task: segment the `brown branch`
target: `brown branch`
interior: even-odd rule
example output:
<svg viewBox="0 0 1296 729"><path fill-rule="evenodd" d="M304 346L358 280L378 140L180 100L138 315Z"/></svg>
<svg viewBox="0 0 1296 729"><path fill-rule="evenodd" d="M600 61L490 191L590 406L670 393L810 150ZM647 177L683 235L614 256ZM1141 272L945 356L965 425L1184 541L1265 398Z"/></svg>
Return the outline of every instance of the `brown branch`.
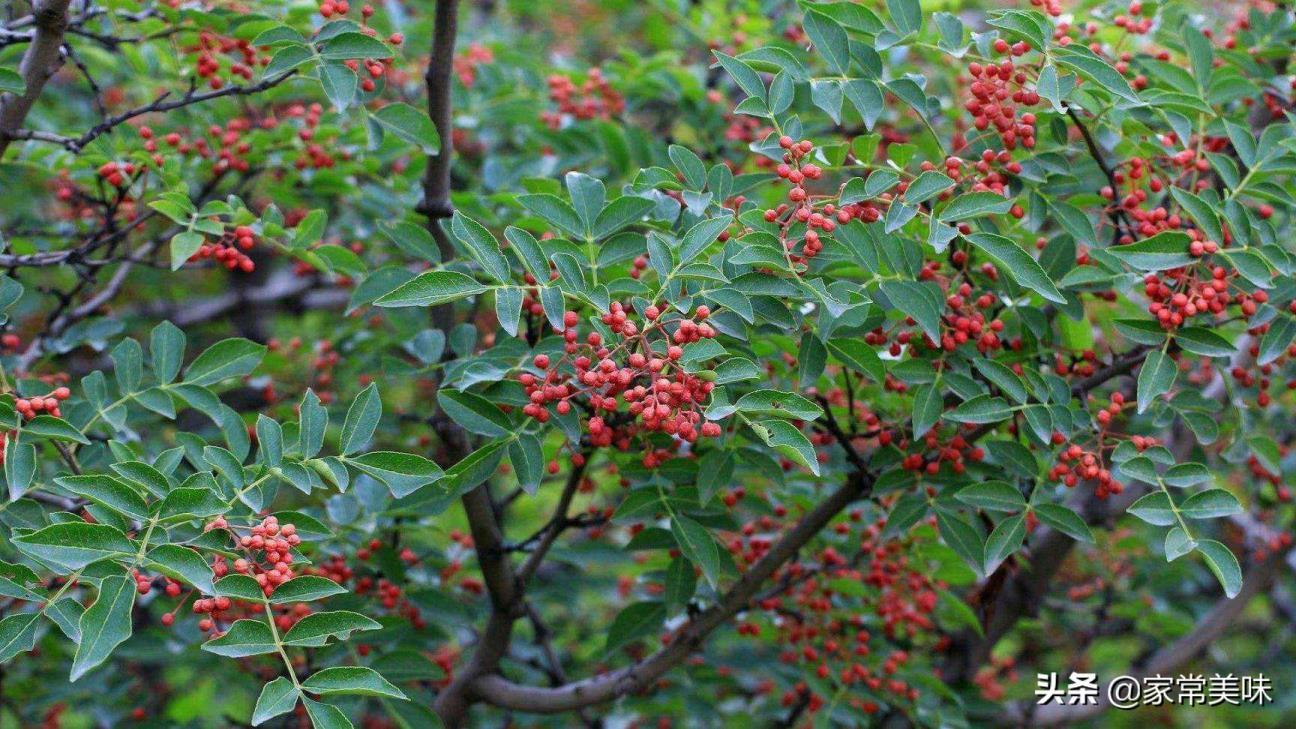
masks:
<svg viewBox="0 0 1296 729"><path fill-rule="evenodd" d="M68 21L67 13L70 0L44 0L34 5L33 22L35 27L31 43L26 50L20 63L19 72L26 84L22 95L7 93L0 96L0 158L2 158L11 141L10 134L21 127L48 80L62 64L62 55L60 51Z"/></svg>
<svg viewBox="0 0 1296 729"><path fill-rule="evenodd" d="M497 674L482 675L473 681L471 687L474 698L505 709L547 714L566 712L605 702L647 688L659 677L684 661L703 644L711 633L749 605L762 585L849 504L868 495L875 480L870 473L854 472L845 483L808 513L759 560L751 566L717 603L697 615L674 636L669 644L646 659L620 670L553 688L526 686L514 683Z"/></svg>
<svg viewBox="0 0 1296 729"><path fill-rule="evenodd" d="M425 80L428 93L427 103L429 116L436 127L440 140L440 151L429 160L423 183L424 197L417 210L430 218L436 236L440 226L435 221L452 216L453 208L450 200L451 184L451 168L453 159L451 94L453 57L457 26L457 0L437 0L435 14L432 52ZM441 253L446 256L447 250L443 248Z"/></svg>
<svg viewBox="0 0 1296 729"><path fill-rule="evenodd" d="M425 78L427 93L427 109L439 135L439 151L429 158L423 183L423 198L415 210L427 217L428 230L434 238L443 261L451 260L455 248L439 222L454 215L450 197L451 187L451 169L453 161L452 84L453 57L457 30L458 0L437 0L435 14L431 55ZM432 308L432 318L435 326L448 333L454 322L452 303Z"/></svg>
<svg viewBox="0 0 1296 729"><path fill-rule="evenodd" d="M1276 575L1282 568L1288 551L1280 550L1272 553L1248 572L1238 595L1232 599L1222 598L1199 620L1190 632L1157 651L1145 660L1123 672L1111 675L1129 675L1137 678L1172 673L1193 659L1231 627L1253 598L1268 590ZM1011 722L1037 727L1050 726L1080 721L1098 716L1110 708L1106 689L1101 687L1095 704L1050 704L1039 706L1029 702L1008 708L1006 719Z"/></svg>
<svg viewBox="0 0 1296 729"><path fill-rule="evenodd" d="M291 70L250 85L232 85L216 90L199 93L193 84L181 98L167 101L172 96L170 91L162 93L151 103L130 109L105 119L77 138L14 128L4 135L11 139L24 139L58 144L74 154L78 154L93 141L131 119L147 114L174 110L222 97L245 96L257 94L277 86L296 74L296 70Z"/></svg>
<svg viewBox="0 0 1296 729"><path fill-rule="evenodd" d="M572 468L554 511L552 517L544 528L538 544L518 571L518 579L524 586L535 573L546 556L549 549L563 531L571 525L568 516L568 510L583 478L588 459L580 465ZM586 460L590 456L586 453Z"/></svg>

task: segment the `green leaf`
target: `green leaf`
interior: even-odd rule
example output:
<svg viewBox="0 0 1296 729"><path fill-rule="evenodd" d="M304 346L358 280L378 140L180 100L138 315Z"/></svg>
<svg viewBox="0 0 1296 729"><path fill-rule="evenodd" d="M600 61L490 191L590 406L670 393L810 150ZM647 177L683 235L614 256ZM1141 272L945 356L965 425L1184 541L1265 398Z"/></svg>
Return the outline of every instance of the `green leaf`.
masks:
<svg viewBox="0 0 1296 729"><path fill-rule="evenodd" d="M999 422L1011 418L1013 410L1004 399L987 395L980 395L962 403L952 410L946 413L944 417L952 422L983 424Z"/></svg>
<svg viewBox="0 0 1296 729"><path fill-rule="evenodd" d="M913 395L912 430L915 438L919 438L926 434L940 419L943 409L943 403L939 389L933 385L925 384L917 387Z"/></svg>
<svg viewBox="0 0 1296 729"><path fill-rule="evenodd" d="M732 76L739 86L748 96L758 98L763 102L766 97L764 85L758 73L745 62L717 51L713 52L720 65Z"/></svg>
<svg viewBox="0 0 1296 729"><path fill-rule="evenodd" d="M440 139L436 128L426 112L402 102L388 103L371 116L384 130L393 134L403 141L418 146L423 153L429 155L439 154L440 148Z"/></svg>
<svg viewBox="0 0 1296 729"><path fill-rule="evenodd" d="M259 725L274 717L290 712L295 708L300 696L298 690L288 678L281 676L265 684L256 703L250 722L254 726Z"/></svg>
<svg viewBox="0 0 1296 729"><path fill-rule="evenodd" d="M1217 541L1211 540L1200 540L1195 548L1204 556L1208 566L1215 575L1224 590L1226 597L1232 599L1240 592L1242 585L1242 575L1240 567L1236 558L1227 546Z"/></svg>
<svg viewBox="0 0 1296 729"><path fill-rule="evenodd" d="M283 434L281 426L275 421L263 414L259 414L255 427L255 431L262 461L269 466L278 466L282 462L283 450Z"/></svg>
<svg viewBox="0 0 1296 729"><path fill-rule="evenodd" d="M974 233L964 237L975 246L995 260L1000 269L1020 285L1037 293L1047 300L1057 303L1066 303L1065 298L1037 261L1010 239L1002 236L986 233Z"/></svg>
<svg viewBox="0 0 1296 729"><path fill-rule="evenodd" d="M921 30L923 22L923 14L919 0L887 0L886 4L889 13L899 35L903 37L913 33L917 33Z"/></svg>
<svg viewBox="0 0 1296 729"><path fill-rule="evenodd" d="M517 202L531 212L539 216L550 223L579 238L583 238L584 234L583 224L576 210L564 200L554 195L546 193L523 195L517 197ZM542 277L537 277L538 280L547 280L548 273L547 265Z"/></svg>
<svg viewBox="0 0 1296 729"><path fill-rule="evenodd" d="M753 429L766 445L773 447L793 461L807 468L817 477L820 473L818 461L814 449L809 440L801 431L789 422L784 420L766 420L750 424Z"/></svg>
<svg viewBox="0 0 1296 729"><path fill-rule="evenodd" d="M354 102L359 82L356 72L341 62L332 62L319 65L318 71L321 88L336 110L340 112L344 111Z"/></svg>
<svg viewBox="0 0 1296 729"><path fill-rule="evenodd" d="M276 587L270 598L271 604L279 604L314 601L346 592L345 588L327 578L315 575L302 575L289 580Z"/></svg>
<svg viewBox="0 0 1296 729"><path fill-rule="evenodd" d="M1142 365L1137 380L1137 412L1142 413L1156 399L1170 390L1174 383L1178 373L1178 366L1171 357L1160 350L1150 350Z"/></svg>
<svg viewBox="0 0 1296 729"><path fill-rule="evenodd" d="M1236 347L1227 340L1212 330L1204 327L1185 327L1175 332L1174 336L1177 343L1185 350L1191 353L1211 357L1228 357L1236 353Z"/></svg>
<svg viewBox="0 0 1296 729"><path fill-rule="evenodd" d="M842 75L847 73L850 63L850 51L848 38L844 29L834 19L819 11L809 7L804 14L803 26L816 51L823 56L828 66L835 74Z"/></svg>
<svg viewBox="0 0 1296 729"><path fill-rule="evenodd" d="M785 417L803 420L814 420L821 415L822 411L818 405L802 396L794 393L774 390L757 390L744 395L735 404L738 411L752 415Z"/></svg>
<svg viewBox="0 0 1296 729"><path fill-rule="evenodd" d="M885 381L885 365L875 350L860 339L842 337L829 340L826 344L828 350L835 358L852 369L868 376L876 383L881 383Z"/></svg>
<svg viewBox="0 0 1296 729"><path fill-rule="evenodd" d="M984 538L978 529L961 518L951 513L941 510L936 510L937 524L942 539L980 575L984 574L985 549Z"/></svg>
<svg viewBox="0 0 1296 729"><path fill-rule="evenodd" d="M218 497L210 487L178 487L169 492L158 507L157 513L159 518L165 521L201 518L222 514L229 509L228 504Z"/></svg>
<svg viewBox="0 0 1296 729"><path fill-rule="evenodd" d="M1196 548L1196 543L1181 527L1175 526L1166 533L1164 546L1167 562L1173 561Z"/></svg>
<svg viewBox="0 0 1296 729"><path fill-rule="evenodd" d="M663 598L668 608L672 610L684 608L692 597L696 589L696 578L695 569L692 563L682 557L677 557L672 560L667 569L664 582Z"/></svg>
<svg viewBox="0 0 1296 729"><path fill-rule="evenodd" d="M700 190L706 185L706 168L700 159L692 150L677 144L668 145L668 155L672 162L681 173L688 188L694 190Z"/></svg>
<svg viewBox="0 0 1296 729"><path fill-rule="evenodd" d="M455 422L470 432L488 437L502 437L512 432L514 427L507 416L493 403L485 398L472 393L441 388L436 395L438 406Z"/></svg>
<svg viewBox="0 0 1296 729"><path fill-rule="evenodd" d="M258 366L266 351L266 347L244 338L229 338L216 343L199 355L189 366L185 373L185 383L202 386L215 384L229 378L242 376L250 372Z"/></svg>
<svg viewBox="0 0 1296 729"><path fill-rule="evenodd" d="M504 455L505 445L504 440L495 440L470 454L446 471L442 484L451 495L459 495L465 493L486 480L494 473Z"/></svg>
<svg viewBox="0 0 1296 729"><path fill-rule="evenodd" d="M1187 250L1191 240L1187 234L1175 231L1164 231L1149 238L1126 245L1119 245L1105 249L1109 254L1138 270L1150 272L1182 267L1195 260Z"/></svg>
<svg viewBox="0 0 1296 729"><path fill-rule="evenodd" d="M49 415L40 414L22 424L23 435L45 437L60 441L78 442L83 445L89 445L89 439L85 436L66 420Z"/></svg>
<svg viewBox="0 0 1296 729"><path fill-rule="evenodd" d="M175 544L163 544L152 549L148 554L148 566L168 576L188 583L204 594L212 594L216 590L213 584L214 572L204 557L194 549Z"/></svg>
<svg viewBox="0 0 1296 729"><path fill-rule="evenodd" d="M1062 505L1045 503L1033 505L1032 510L1042 523L1077 540L1094 544L1094 537L1088 526L1076 512Z"/></svg>
<svg viewBox="0 0 1296 729"><path fill-rule="evenodd" d="M516 439L509 444L508 451L510 462L517 476L519 484L528 494L534 494L543 478L545 466L542 447L539 437L529 433L520 433Z"/></svg>
<svg viewBox="0 0 1296 729"><path fill-rule="evenodd" d="M451 230L457 240L463 244L473 258L489 276L501 283L507 283L511 277L511 271L507 261L500 250L498 242L488 230L475 220L456 212L451 220Z"/></svg>
<svg viewBox="0 0 1296 729"><path fill-rule="evenodd" d="M1163 491L1158 490L1147 494L1136 501L1127 509L1129 513L1150 524L1157 526L1168 526L1176 523L1175 508L1168 495Z"/></svg>
<svg viewBox="0 0 1296 729"><path fill-rule="evenodd" d="M1219 216L1213 208L1202 198L1182 188L1171 186L1170 191L1175 200L1197 224L1208 240L1214 241L1218 244L1223 242L1224 235Z"/></svg>
<svg viewBox="0 0 1296 729"><path fill-rule="evenodd" d="M1207 519L1228 516L1242 512L1242 507L1236 496L1225 490L1217 488L1199 492L1191 496L1180 505L1180 511L1184 516L1194 519Z"/></svg>
<svg viewBox="0 0 1296 729"><path fill-rule="evenodd" d="M10 501L15 501L24 495L34 479L36 467L36 450L33 444L19 441L19 437L5 440L3 448L4 458L3 470L7 484Z"/></svg>
<svg viewBox="0 0 1296 729"><path fill-rule="evenodd" d="M449 303L482 293L490 289L464 273L453 271L438 270L425 272L375 300L375 305L382 307L436 306Z"/></svg>
<svg viewBox="0 0 1296 729"><path fill-rule="evenodd" d="M944 222L961 221L968 220L988 215L995 215L1007 213L1011 208L1013 204L1012 200L993 192L982 191L966 193L955 198L942 208L937 214L937 219Z"/></svg>
<svg viewBox="0 0 1296 729"><path fill-rule="evenodd" d="M359 666L335 666L318 671L302 682L302 690L318 695L339 694L350 694L393 698L403 700L407 698L403 692L371 668Z"/></svg>
<svg viewBox="0 0 1296 729"><path fill-rule="evenodd" d="M275 78L312 60L316 57L312 50L304 45L285 45L277 50L268 65L263 69L262 77L266 79Z"/></svg>
<svg viewBox="0 0 1296 729"><path fill-rule="evenodd" d="M916 204L924 202L950 188L955 184L953 180L941 173L933 170L929 170L922 173L910 183L904 194L904 199L911 204Z"/></svg>
<svg viewBox="0 0 1296 729"><path fill-rule="evenodd" d="M1056 46L1053 50L1054 61L1096 84L1119 98L1138 104L1141 100L1121 74L1105 61L1082 44L1074 44L1066 46Z"/></svg>
<svg viewBox="0 0 1296 729"><path fill-rule="evenodd" d="M962 502L971 506L987 510L1011 512L1025 509L1027 505L1023 497L1018 489L1003 481L985 481L972 484L960 490L955 494L955 498Z"/></svg>
<svg viewBox="0 0 1296 729"><path fill-rule="evenodd" d="M55 483L66 490L95 502L136 520L147 519L149 512L146 502L136 491L120 481L108 475L82 475L55 478Z"/></svg>
<svg viewBox="0 0 1296 729"><path fill-rule="evenodd" d="M372 438L381 416L382 405L376 382L372 383L356 396L348 410L341 433L339 448L341 455L351 455L365 446Z"/></svg>
<svg viewBox="0 0 1296 729"><path fill-rule="evenodd" d="M329 419L327 408L323 406L320 398L308 387L299 406L299 437L298 448L300 455L304 458L312 458L317 455L322 447L326 433Z"/></svg>
<svg viewBox="0 0 1296 729"><path fill-rule="evenodd" d="M205 238L202 234L188 229L177 234L170 239L171 270L175 271L183 267L205 242Z"/></svg>
<svg viewBox="0 0 1296 729"><path fill-rule="evenodd" d="M719 547L714 538L706 528L696 521L686 516L676 514L672 516L671 531L684 557L701 568L708 581L713 587L717 587L720 574L720 561Z"/></svg>
<svg viewBox="0 0 1296 729"><path fill-rule="evenodd" d="M114 365L114 375L120 391L124 394L136 392L142 379L143 357L143 350L137 341L132 338L127 338L120 341L117 346L112 349L110 356Z"/></svg>
<svg viewBox="0 0 1296 729"><path fill-rule="evenodd" d="M883 293L893 306L915 321L927 336L934 342L940 342L940 321L941 313L925 290L924 285L914 281L904 281L886 280L879 285Z"/></svg>
<svg viewBox="0 0 1296 729"><path fill-rule="evenodd" d="M214 595L230 597L257 603L263 599L265 594L264 589L256 580L249 575L243 574L230 574L216 581L214 585Z"/></svg>
<svg viewBox="0 0 1296 729"><path fill-rule="evenodd" d="M382 60L392 58L394 54L382 41L360 32L345 32L328 39L319 55L326 60L338 60L367 59Z"/></svg>
<svg viewBox="0 0 1296 729"><path fill-rule="evenodd" d="M322 209L311 210L295 227L292 243L293 248L303 249L318 243L326 231L328 217L326 212Z"/></svg>
<svg viewBox="0 0 1296 729"><path fill-rule="evenodd" d="M26 87L25 81L21 75L7 68L0 68L0 93L11 93L18 96L25 95Z"/></svg>
<svg viewBox="0 0 1296 729"><path fill-rule="evenodd" d="M1204 465L1200 463L1191 462L1175 465L1168 469L1162 476L1163 481L1168 485L1182 488L1212 481L1214 477L1210 470Z"/></svg>
<svg viewBox="0 0 1296 729"><path fill-rule="evenodd" d="M24 653L34 649L36 640L40 614L39 612L22 613L12 614L0 621L0 663L7 662L19 653Z"/></svg>
<svg viewBox="0 0 1296 729"><path fill-rule="evenodd" d="M313 700L303 695L302 702L305 707L313 729L354 729L353 725L344 712L335 706Z"/></svg>
<svg viewBox="0 0 1296 729"><path fill-rule="evenodd" d="M80 522L67 522L52 525L25 535L15 537L11 540L19 550L39 560L63 567L70 572L104 559L133 556L136 549L123 532L109 525Z"/></svg>
<svg viewBox="0 0 1296 729"><path fill-rule="evenodd" d="M985 359L976 359L973 364L978 373L982 375L1001 390L1006 395L1022 405L1030 398L1024 381L1009 367L995 360Z"/></svg>
<svg viewBox="0 0 1296 729"><path fill-rule="evenodd" d="M277 651L275 640L267 623L263 620L242 619L234 622L226 633L201 645L202 650L226 657L237 658L275 652Z"/></svg>
<svg viewBox="0 0 1296 729"><path fill-rule="evenodd" d="M984 571L990 573L1009 556L1020 548L1024 542L1026 532L1024 515L1018 514L1006 518L998 524L987 539L985 546Z"/></svg>
<svg viewBox="0 0 1296 729"><path fill-rule="evenodd" d="M1270 438L1260 433L1247 438L1248 445L1262 467L1271 474L1282 474L1281 454L1277 444Z"/></svg>
<svg viewBox="0 0 1296 729"><path fill-rule="evenodd" d="M725 215L700 221L689 229L681 241L679 247L680 266L691 262L713 244L717 238L732 222L732 217Z"/></svg>
<svg viewBox="0 0 1296 729"><path fill-rule="evenodd" d="M347 462L376 479L386 484L395 498L401 498L441 479L444 474L441 468L429 459L413 454L400 452L378 451L351 458Z"/></svg>
<svg viewBox="0 0 1296 729"><path fill-rule="evenodd" d="M656 203L649 199L627 195L614 200L601 211L593 223L591 232L593 237L597 239L605 238L627 226L640 221L656 208Z"/></svg>
<svg viewBox="0 0 1296 729"><path fill-rule="evenodd" d="M607 632L605 651L610 652L631 642L649 635L658 630L668 615L664 603L657 601L631 603L616 616Z"/></svg>
<svg viewBox="0 0 1296 729"><path fill-rule="evenodd" d="M95 601L83 614L79 622L81 636L73 660L69 680L74 682L85 674L105 661L115 648L131 636L132 632L131 614L137 592L134 580L125 574L105 578L100 582L98 594Z"/></svg>
<svg viewBox="0 0 1296 729"><path fill-rule="evenodd" d="M1282 315L1276 317L1271 321L1269 330L1261 337L1256 363L1262 366L1273 362L1283 355L1296 337L1296 318Z"/></svg>
<svg viewBox="0 0 1296 729"><path fill-rule="evenodd" d="M316 647L325 645L331 636L345 641L354 632L381 629L381 624L361 614L348 611L331 611L309 614L302 618L289 629L282 639L285 645Z"/></svg>

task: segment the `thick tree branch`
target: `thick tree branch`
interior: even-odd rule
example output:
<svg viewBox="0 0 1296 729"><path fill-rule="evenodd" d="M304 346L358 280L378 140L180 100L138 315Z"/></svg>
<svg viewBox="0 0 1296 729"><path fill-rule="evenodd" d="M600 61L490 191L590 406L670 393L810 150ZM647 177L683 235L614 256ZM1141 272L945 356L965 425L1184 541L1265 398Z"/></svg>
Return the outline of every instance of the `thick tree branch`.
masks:
<svg viewBox="0 0 1296 729"><path fill-rule="evenodd" d="M31 43L26 50L19 67L19 73L26 84L22 95L7 93L0 96L0 158L2 158L11 141L10 134L21 127L48 80L58 69L62 62L61 47L68 20L67 13L70 0L44 0L35 4L33 16L34 31Z"/></svg>
<svg viewBox="0 0 1296 729"><path fill-rule="evenodd" d="M762 585L849 504L868 495L875 480L870 473L854 472L845 483L808 513L759 560L751 566L717 603L699 614L673 636L669 644L644 660L620 670L553 688L522 686L495 674L483 675L473 682L471 689L475 698L502 708L537 713L562 713L605 702L646 688L662 675L684 661L703 644L711 633L749 605Z"/></svg>

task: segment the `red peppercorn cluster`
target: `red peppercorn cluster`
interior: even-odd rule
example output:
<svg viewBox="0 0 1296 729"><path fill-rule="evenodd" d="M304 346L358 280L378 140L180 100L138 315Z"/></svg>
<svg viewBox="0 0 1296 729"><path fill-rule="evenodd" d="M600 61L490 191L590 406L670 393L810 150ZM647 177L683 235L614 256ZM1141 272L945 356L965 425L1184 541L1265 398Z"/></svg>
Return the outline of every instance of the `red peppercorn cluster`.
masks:
<svg viewBox="0 0 1296 729"><path fill-rule="evenodd" d="M546 111L541 114L542 121L552 129L560 129L566 116L578 120L611 119L625 110L625 98L613 88L598 67L591 69L585 81L578 86L569 77L557 74L550 75L547 80L550 100L557 105L557 111Z"/></svg>
<svg viewBox="0 0 1296 729"><path fill-rule="evenodd" d="M199 78L207 79L209 87L214 90L220 90L228 80L237 77L250 81L255 75L253 69L268 65L271 55L260 53L248 40L221 36L209 31L203 31L199 33L197 45L187 50L197 53L195 72ZM219 56L229 56L237 59L229 61L227 75L221 76L223 63Z"/></svg>
<svg viewBox="0 0 1296 729"><path fill-rule="evenodd" d="M1164 329L1174 330L1199 314L1212 314L1218 319L1224 318L1227 306L1236 305L1243 316L1251 317L1260 305L1268 302L1268 294L1263 290L1230 292L1230 283L1237 277L1222 267L1217 266L1211 269L1210 278L1201 278L1191 269L1180 269L1148 274L1144 277L1144 291L1150 302L1147 309Z"/></svg>
<svg viewBox="0 0 1296 729"><path fill-rule="evenodd" d="M1040 8L1049 15L1053 17L1059 17L1062 13L1062 9L1060 0L1030 0L1030 5Z"/></svg>
<svg viewBox="0 0 1296 729"><path fill-rule="evenodd" d="M942 435L934 429L921 436L920 441L912 441L904 436L897 439L892 430L884 430L879 435L879 444L884 445L893 444L902 451L909 451L901 463L904 470L931 475L939 474L943 463L948 463L954 474L965 473L968 461L979 462L984 460L985 450L968 442L962 435L956 434L946 440L942 440Z"/></svg>
<svg viewBox="0 0 1296 729"><path fill-rule="evenodd" d="M751 614L737 626L738 634L756 637L773 630L776 643L784 646L779 655L780 662L813 671L821 680L834 680L845 690L857 685L866 695L845 694L843 699L865 714L877 711L878 705L870 699L879 692L889 694L894 701L909 702L918 699L919 690L896 676L911 658L907 650L876 651L882 641L864 626L877 622L886 641L904 641L907 646L935 635L932 616L943 581L933 580L919 563L910 563L914 538L884 539L885 517L865 527L860 536L858 554L848 559L831 546L823 548L813 562L794 562L782 569L777 579L792 586L784 593L764 598L756 604L766 617L767 629ZM772 517L765 516L743 525L740 538L732 539L729 548L739 566L753 563L776 541L768 532L775 526ZM807 710L814 710L817 698L804 684L796 684L782 695L784 706L807 700ZM842 537L851 534L864 517L858 508L832 530ZM841 592L837 585L844 581L857 581L870 588L861 595ZM877 617L875 622L864 617L869 611Z"/></svg>
<svg viewBox="0 0 1296 729"><path fill-rule="evenodd" d="M335 159L325 146L315 139L323 108L319 103L312 103L308 107L298 104L289 108L285 114L290 118L301 118L304 126L298 131L297 137L305 144L300 154L294 161L294 166L299 170L310 168L317 169L332 168L335 164Z"/></svg>
<svg viewBox="0 0 1296 729"><path fill-rule="evenodd" d="M979 160L971 162L953 154L946 158L941 171L957 183L967 180L972 182L969 191L974 192L988 191L1007 196L1009 192L1008 185L1010 175L1019 175L1022 170L1021 164L1013 159L1011 153L1007 149L996 151L987 149L982 152ZM937 165L925 160L921 166L922 171L935 170ZM954 188L941 193L939 199L944 200L954 196ZM1035 118L1033 114L1028 113L1023 115L1023 120L1029 120L1032 125ZM964 167L971 167L971 172L964 173ZM1014 217L1023 217L1020 213L1014 211Z"/></svg>
<svg viewBox="0 0 1296 729"><path fill-rule="evenodd" d="M123 187L128 185L136 175L137 167L133 163L110 161L100 166L97 171L98 175L111 185L115 187Z"/></svg>
<svg viewBox="0 0 1296 729"><path fill-rule="evenodd" d="M987 317L987 313L997 302L996 295L989 291L978 293L966 279L947 295L941 321L941 334L939 343L920 330L912 319L905 319L890 332L884 324L865 334L865 342L873 346L889 346L891 356L900 356L907 351L910 356L918 356L925 350L941 350L952 352L969 343L981 354L989 354L1004 347L1006 342L1000 337L1006 325L1002 319ZM926 264L920 273L920 279L949 283L938 271L941 263L934 261ZM998 272L992 264L985 263L980 272L992 281L998 280ZM951 256L951 261L960 266L967 264L967 253L957 249Z"/></svg>
<svg viewBox="0 0 1296 729"><path fill-rule="evenodd" d="M614 302L601 320L622 340L611 347L603 342L602 334L593 330L582 340L578 332L579 316L574 310L564 313L564 356L556 363L546 354L535 355L532 365L543 374L524 372L518 377L530 401L522 410L529 417L545 422L550 418L549 405L561 416L571 412L575 403L582 403L590 415L586 427L593 446L615 445L628 450L631 436L640 431L668 433L688 442L721 434L720 425L703 421L701 410L715 384L685 371L676 364L683 355L683 345L716 336L713 328L705 322L710 313L708 306L698 306L692 318L665 315L658 306L647 306L640 325L630 319L631 313L619 302ZM613 425L601 413L611 415L624 411L635 419L633 426ZM645 462L656 460L649 452Z"/></svg>
<svg viewBox="0 0 1296 729"><path fill-rule="evenodd" d="M989 701L1002 701L1006 694L1005 682L1011 684L1016 683L1019 677L1015 667L1016 663L1014 656L991 656L988 664L977 671L974 675L972 681L978 688L983 698Z"/></svg>
<svg viewBox="0 0 1296 729"><path fill-rule="evenodd" d="M71 390L63 385L54 389L42 397L18 398L15 402L15 408L25 419L30 420L40 413L45 413L55 417L61 417L60 402L69 398L71 394Z"/></svg>
<svg viewBox="0 0 1296 729"><path fill-rule="evenodd" d="M1024 71L1019 70L1010 58L995 64L970 63L967 69L972 81L967 89L971 97L963 106L973 117L973 126L981 132L993 126L999 134L1006 150L1015 150L1018 144L1027 149L1033 149L1036 143L1035 116L1029 113L1018 115L1018 107L1030 107L1041 103L1038 92L1026 88L1028 77ZM1031 50L1030 45L1022 41L1012 44L1001 38L994 41L994 49L998 54L1019 57Z"/></svg>
<svg viewBox="0 0 1296 729"><path fill-rule="evenodd" d="M1149 32L1153 23L1153 16L1139 18L1143 11L1143 3L1139 0L1133 0L1127 7L1128 15L1121 14L1116 16L1113 21L1115 26L1123 29L1128 33L1135 35L1143 35Z"/></svg>
<svg viewBox="0 0 1296 729"><path fill-rule="evenodd" d="M354 593L361 596L374 595L383 608L407 620L415 629L426 628L426 620L422 617L420 609L406 597L402 588L381 574L358 574L342 554L333 554L316 566L308 567L303 572L321 576L343 585L351 585ZM375 552L383 547L381 539L374 538L356 550L355 559L361 562L369 562ZM418 559L411 549L405 548L397 555L407 566L417 563Z"/></svg>
<svg viewBox="0 0 1296 729"><path fill-rule="evenodd" d="M1096 481L1095 496L1103 500L1110 495L1123 493L1124 485L1113 477L1106 465L1104 453L1116 446L1111 442L1117 437L1107 431L1107 427L1113 417L1119 414L1125 404L1123 396L1118 392L1113 394L1108 405L1099 411L1095 417L1099 424L1099 430L1091 450L1074 441L1067 446L1067 440L1061 433L1053 433L1050 441L1055 445L1066 445L1059 452L1057 461L1047 474L1050 480L1059 482L1068 488L1074 488L1082 481ZM1140 453L1160 443L1156 438L1134 435L1129 440L1136 450Z"/></svg>
<svg viewBox="0 0 1296 729"><path fill-rule="evenodd" d="M239 270L245 273L249 273L255 270L255 262L243 252L252 248L256 241L256 236L250 227L239 226L233 230L225 232L220 238L205 243L189 258L189 262L196 262L206 260L213 260L231 270Z"/></svg>
<svg viewBox="0 0 1296 729"><path fill-rule="evenodd" d="M463 86L470 89L475 83L478 66L494 62L494 51L478 42L473 42L463 51L454 57L453 68L455 74Z"/></svg>

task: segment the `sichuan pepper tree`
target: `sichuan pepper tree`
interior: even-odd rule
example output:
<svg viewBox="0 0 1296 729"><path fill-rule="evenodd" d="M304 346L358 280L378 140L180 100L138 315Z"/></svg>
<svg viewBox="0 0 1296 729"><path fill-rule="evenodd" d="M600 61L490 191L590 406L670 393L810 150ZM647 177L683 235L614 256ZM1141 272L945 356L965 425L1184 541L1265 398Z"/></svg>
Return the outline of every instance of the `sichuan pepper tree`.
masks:
<svg viewBox="0 0 1296 729"><path fill-rule="evenodd" d="M5 721L17 725L365 726L643 724L828 726L1053 724L1097 718L1105 705L1033 705L1033 673L1281 672L1291 639L1264 633L1287 609L1296 304L1293 282L1293 15L1285 5L1236 3L1223 15L1192 3L1056 3L930 13L913 0L879 2L431 3L34 2L11 5L0 27L0 116L3 477L7 486L0 634ZM1212 707L1239 724L1273 720L1270 707Z"/></svg>

